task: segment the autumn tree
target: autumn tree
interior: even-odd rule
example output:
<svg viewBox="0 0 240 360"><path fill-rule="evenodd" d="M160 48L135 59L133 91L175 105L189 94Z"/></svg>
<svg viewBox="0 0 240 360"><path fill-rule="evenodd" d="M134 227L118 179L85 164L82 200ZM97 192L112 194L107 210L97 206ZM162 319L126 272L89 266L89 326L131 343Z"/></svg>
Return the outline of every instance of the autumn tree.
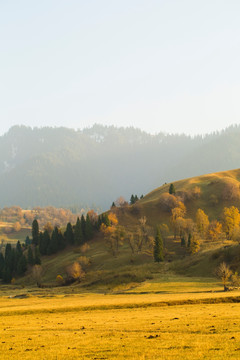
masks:
<svg viewBox="0 0 240 360"><path fill-rule="evenodd" d="M200 249L200 244L199 239L198 239L196 234L192 234L191 237L188 238L188 246L190 254L194 254L197 253Z"/></svg>
<svg viewBox="0 0 240 360"><path fill-rule="evenodd" d="M177 207L178 203L178 199L173 195L168 193L164 193L160 195L159 200L159 204L160 208L164 211L171 212L172 209L176 207Z"/></svg>
<svg viewBox="0 0 240 360"><path fill-rule="evenodd" d="M224 180L223 178L224 186L222 194L223 199L228 200L239 200L240 196L239 186L239 182L236 179L226 178Z"/></svg>
<svg viewBox="0 0 240 360"><path fill-rule="evenodd" d="M66 269L67 276L68 280L68 282L79 281L83 279L85 275L85 273L82 269L81 264L80 266L79 262L74 262L73 264L69 265Z"/></svg>
<svg viewBox="0 0 240 360"><path fill-rule="evenodd" d="M113 256L117 256L118 254L120 245L122 245L125 234L124 228L118 225L118 220L116 214L112 213L109 213L108 217L110 224L110 226L106 226L103 222L100 229L104 235L106 242L107 245L110 252Z"/></svg>
<svg viewBox="0 0 240 360"><path fill-rule="evenodd" d="M210 222L207 232L207 237L211 240L218 240L222 233L222 224L216 220L214 220Z"/></svg>
<svg viewBox="0 0 240 360"><path fill-rule="evenodd" d="M125 236L126 241L129 246L131 251L131 255L135 255L133 254L135 253L137 248L136 247L136 243L134 237L135 236L133 232L127 232Z"/></svg>
<svg viewBox="0 0 240 360"><path fill-rule="evenodd" d="M208 217L202 209L198 209L196 215L196 221L197 229L199 233L202 237L205 237L209 226L209 221Z"/></svg>
<svg viewBox="0 0 240 360"><path fill-rule="evenodd" d="M32 269L32 276L38 287L41 287L42 283L42 281L43 269L41 265L34 265Z"/></svg>
<svg viewBox="0 0 240 360"><path fill-rule="evenodd" d="M160 224L159 229L162 237L163 239L163 243L165 247L166 245L166 239L169 234L169 228L167 224L163 223L164 224Z"/></svg>
<svg viewBox="0 0 240 360"><path fill-rule="evenodd" d="M14 233L15 232L19 232L21 230L21 226L20 222L15 222L13 226Z"/></svg>
<svg viewBox="0 0 240 360"><path fill-rule="evenodd" d="M225 232L228 239L232 239L233 234L235 230L239 228L240 220L240 215L239 211L236 207L232 206L229 208L225 207L223 211L223 229Z"/></svg>
<svg viewBox="0 0 240 360"><path fill-rule="evenodd" d="M121 196L117 198L115 202L116 206L118 207L122 207L128 204L124 197L122 196Z"/></svg>
<svg viewBox="0 0 240 360"><path fill-rule="evenodd" d="M186 213L186 208L184 204L180 201L179 200L177 207L173 208L172 211L172 215L171 220L172 226L174 230L174 237L176 240L176 236L179 231L181 227L180 225L180 221L181 221L182 225L183 223L183 219ZM179 222L179 218L180 220Z"/></svg>

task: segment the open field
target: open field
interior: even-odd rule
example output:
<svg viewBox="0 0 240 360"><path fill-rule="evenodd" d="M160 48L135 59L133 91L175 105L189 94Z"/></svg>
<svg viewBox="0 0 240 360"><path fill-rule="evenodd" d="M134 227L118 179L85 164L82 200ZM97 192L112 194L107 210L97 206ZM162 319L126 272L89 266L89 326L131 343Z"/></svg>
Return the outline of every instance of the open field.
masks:
<svg viewBox="0 0 240 360"><path fill-rule="evenodd" d="M26 288L3 286L0 295L0 339L1 359L159 359L240 359L240 292L223 293L219 284L210 279L169 277L164 283L146 282L124 293L103 294L99 293L83 293L78 286L48 289Z"/></svg>
<svg viewBox="0 0 240 360"><path fill-rule="evenodd" d="M19 231L6 234L3 229L6 227L7 227L11 228L13 224L12 223L4 222L0 222L0 242L2 242L5 244L7 243L16 244L18 240L22 243L24 243L26 238L26 236L31 236L31 228L29 227L24 227Z"/></svg>

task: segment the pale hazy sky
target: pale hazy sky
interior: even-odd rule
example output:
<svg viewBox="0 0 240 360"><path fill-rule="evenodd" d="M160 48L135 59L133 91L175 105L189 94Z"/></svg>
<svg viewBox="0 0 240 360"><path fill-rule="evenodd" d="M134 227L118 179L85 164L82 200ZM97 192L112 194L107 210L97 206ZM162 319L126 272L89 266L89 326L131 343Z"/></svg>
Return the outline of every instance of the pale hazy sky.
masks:
<svg viewBox="0 0 240 360"><path fill-rule="evenodd" d="M120 0L34 0L0 0L0 134L5 133L13 124L23 124L31 126L65 126L75 128L82 128L97 123L122 126L135 126L152 133L163 131L169 132L204 133L223 128L240 121L240 0Z"/></svg>

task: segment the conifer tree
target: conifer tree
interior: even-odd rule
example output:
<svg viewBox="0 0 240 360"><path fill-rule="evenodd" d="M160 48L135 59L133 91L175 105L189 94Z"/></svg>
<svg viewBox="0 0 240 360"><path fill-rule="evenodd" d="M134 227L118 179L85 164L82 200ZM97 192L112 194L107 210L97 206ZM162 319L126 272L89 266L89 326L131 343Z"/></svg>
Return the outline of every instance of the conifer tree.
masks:
<svg viewBox="0 0 240 360"><path fill-rule="evenodd" d="M88 213L86 218L85 233L85 238L87 241L91 239L93 235L93 228L92 223L90 219L89 215Z"/></svg>
<svg viewBox="0 0 240 360"><path fill-rule="evenodd" d="M74 237L73 228L70 222L67 225L66 230L64 234L67 244L68 244L72 245L74 242Z"/></svg>
<svg viewBox="0 0 240 360"><path fill-rule="evenodd" d="M176 191L175 190L174 184L171 183L169 189L169 194L173 194L174 195Z"/></svg>
<svg viewBox="0 0 240 360"><path fill-rule="evenodd" d="M56 233L57 238L58 248L57 250L59 251L64 249L66 245L65 242L64 235L63 237L61 230L57 228L56 227L57 231L57 235Z"/></svg>
<svg viewBox="0 0 240 360"><path fill-rule="evenodd" d="M190 248L191 246L192 234L190 233L189 232L188 239L187 247Z"/></svg>
<svg viewBox="0 0 240 360"><path fill-rule="evenodd" d="M134 200L135 204L139 199L137 195L136 196L135 194Z"/></svg>
<svg viewBox="0 0 240 360"><path fill-rule="evenodd" d="M110 226L111 224L109 219L108 214L103 214L102 216L103 222L106 226Z"/></svg>
<svg viewBox="0 0 240 360"><path fill-rule="evenodd" d="M27 261L30 266L33 266L35 262L34 263L33 251L32 253L32 248L30 245L28 248L27 259Z"/></svg>
<svg viewBox="0 0 240 360"><path fill-rule="evenodd" d="M22 256L22 248L20 243L18 240L16 247L15 255L14 264L14 270L17 270L18 264L20 260L20 259Z"/></svg>
<svg viewBox="0 0 240 360"><path fill-rule="evenodd" d="M79 218L78 216L74 231L74 241L76 245L81 245L83 242L83 236L81 222Z"/></svg>
<svg viewBox="0 0 240 360"><path fill-rule="evenodd" d="M35 247L34 261L35 265L41 265L40 253L39 250L38 246Z"/></svg>
<svg viewBox="0 0 240 360"><path fill-rule="evenodd" d="M29 236L26 236L25 243L26 245L30 245L31 244L31 240L30 240Z"/></svg>
<svg viewBox="0 0 240 360"><path fill-rule="evenodd" d="M39 234L39 248L40 254L44 254L44 247L43 234L41 231Z"/></svg>
<svg viewBox="0 0 240 360"><path fill-rule="evenodd" d="M181 238L181 246L183 247L187 246L186 245L185 237L183 235Z"/></svg>
<svg viewBox="0 0 240 360"><path fill-rule="evenodd" d="M27 269L27 260L25 256L23 255L22 255L19 260L17 266L17 274L20 276L24 275Z"/></svg>
<svg viewBox="0 0 240 360"><path fill-rule="evenodd" d="M12 249L11 244L7 243L5 250L5 268L10 270L10 273L11 275L14 269L15 253L14 249Z"/></svg>
<svg viewBox="0 0 240 360"><path fill-rule="evenodd" d="M10 283L12 278L12 275L11 271L9 267L5 265L4 269L3 270L2 278L4 283Z"/></svg>
<svg viewBox="0 0 240 360"><path fill-rule="evenodd" d="M4 266L5 266L5 262L3 254L0 252L0 278L2 278Z"/></svg>
<svg viewBox="0 0 240 360"><path fill-rule="evenodd" d="M16 247L16 252L21 255L22 255L22 248L20 242L21 241L18 241Z"/></svg>
<svg viewBox="0 0 240 360"><path fill-rule="evenodd" d="M34 245L38 245L39 243L39 228L38 221L35 219L34 218L32 225L32 242Z"/></svg>
<svg viewBox="0 0 240 360"><path fill-rule="evenodd" d="M160 262L164 260L163 247L163 242L159 228L157 228L157 231L154 243L154 261L156 262Z"/></svg>
<svg viewBox="0 0 240 360"><path fill-rule="evenodd" d="M47 250L47 254L50 255L56 253L58 250L58 240L57 235L58 237L58 231L57 227L55 227L51 235L50 242Z"/></svg>
<svg viewBox="0 0 240 360"><path fill-rule="evenodd" d="M135 202L135 198L133 194L132 194L130 199L130 203L132 206Z"/></svg>
<svg viewBox="0 0 240 360"><path fill-rule="evenodd" d="M81 218L80 222L81 220L81 226L83 238L84 240L86 237L86 221L84 216L82 214Z"/></svg>
<svg viewBox="0 0 240 360"><path fill-rule="evenodd" d="M50 242L50 236L48 230L45 230L41 236L40 235L40 239L39 250L41 255L46 255L48 253L48 249Z"/></svg>

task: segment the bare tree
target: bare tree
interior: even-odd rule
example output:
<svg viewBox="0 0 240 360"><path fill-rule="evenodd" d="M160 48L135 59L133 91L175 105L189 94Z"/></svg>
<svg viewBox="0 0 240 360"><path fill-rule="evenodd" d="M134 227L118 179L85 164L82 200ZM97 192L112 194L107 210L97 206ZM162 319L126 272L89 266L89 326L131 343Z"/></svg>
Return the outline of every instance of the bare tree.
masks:
<svg viewBox="0 0 240 360"><path fill-rule="evenodd" d="M32 276L38 287L41 287L42 283L42 281L43 269L41 265L34 265L32 269Z"/></svg>
<svg viewBox="0 0 240 360"><path fill-rule="evenodd" d="M231 277L232 273L232 272L229 267L225 262L222 262L218 267L216 270L216 274L221 280L224 287L224 291L226 291L228 290L227 283L229 278Z"/></svg>

